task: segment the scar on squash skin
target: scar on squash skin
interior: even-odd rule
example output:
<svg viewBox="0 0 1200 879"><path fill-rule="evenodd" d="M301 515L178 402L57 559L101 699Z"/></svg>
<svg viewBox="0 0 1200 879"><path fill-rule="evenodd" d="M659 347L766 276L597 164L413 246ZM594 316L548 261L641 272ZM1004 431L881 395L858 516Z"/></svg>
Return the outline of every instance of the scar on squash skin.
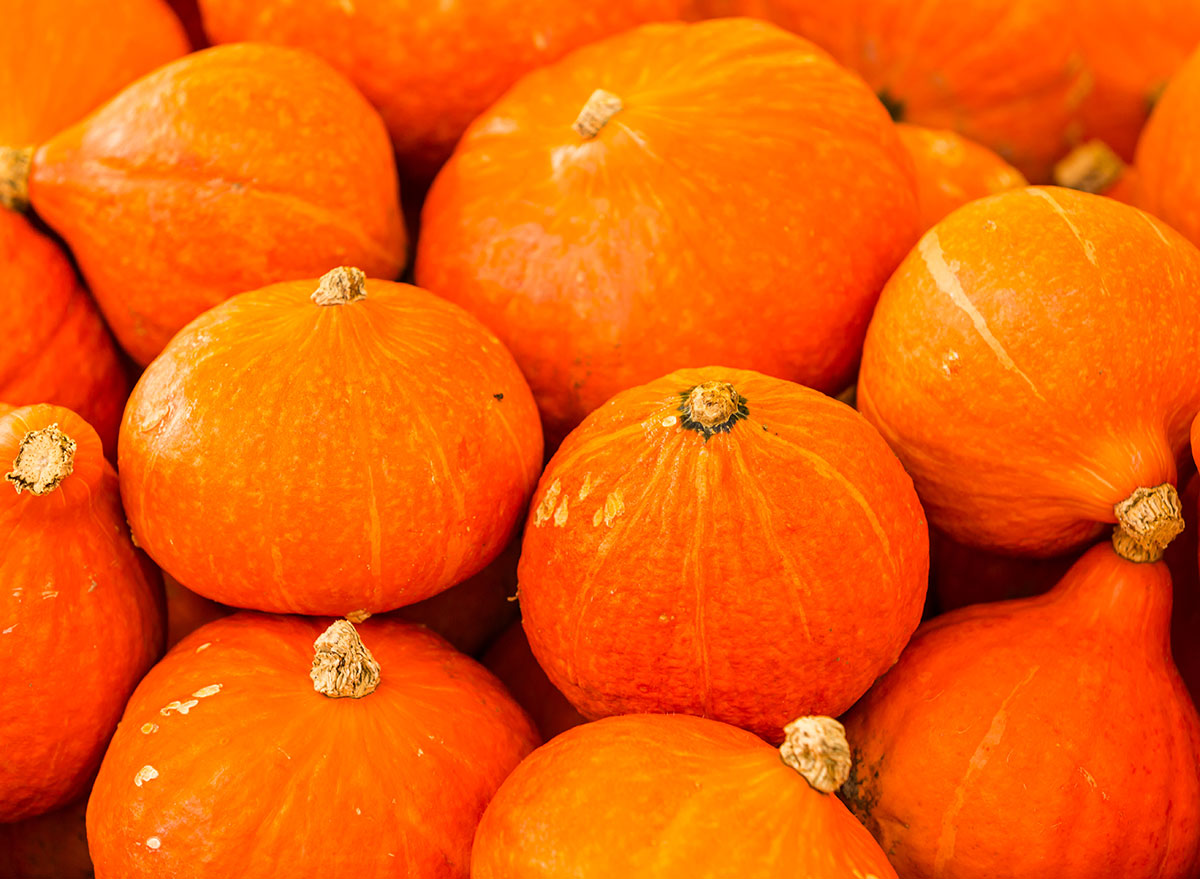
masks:
<svg viewBox="0 0 1200 879"><path fill-rule="evenodd" d="M554 525L557 527L564 527L568 519L568 497L564 496L554 514Z"/></svg>
<svg viewBox="0 0 1200 879"><path fill-rule="evenodd" d="M593 525L598 526L602 520L605 525L611 527L614 521L624 513L625 507L623 500L623 493L618 489L608 495L602 508L597 509L593 517Z"/></svg>
<svg viewBox="0 0 1200 879"><path fill-rule="evenodd" d="M191 695L196 698L205 698L219 693L223 686L222 684L218 683L201 688Z"/></svg>
<svg viewBox="0 0 1200 879"><path fill-rule="evenodd" d="M159 775L158 771L151 765L145 765L135 774L134 781L135 786L140 787L146 782L157 778Z"/></svg>
<svg viewBox="0 0 1200 879"><path fill-rule="evenodd" d="M593 487L591 473L587 472L585 475L584 481L578 492L578 500L581 501L585 500L590 493Z"/></svg>
<svg viewBox="0 0 1200 879"><path fill-rule="evenodd" d="M194 707L199 704L199 699L192 699L187 701L174 701L160 709L160 714L164 716L170 716L171 711L176 711L180 714L185 715Z"/></svg>
<svg viewBox="0 0 1200 879"><path fill-rule="evenodd" d="M156 837L151 837L146 840L146 844L149 849L155 850L159 849L161 845L161 841Z"/></svg>
<svg viewBox="0 0 1200 879"><path fill-rule="evenodd" d="M141 733L148 735L155 732L160 728L157 724L150 722L146 722L140 729Z"/></svg>
<svg viewBox="0 0 1200 879"><path fill-rule="evenodd" d="M534 525L541 526L553 516L557 501L562 489L561 481L556 479L549 487L544 496L542 501L535 512Z"/></svg>

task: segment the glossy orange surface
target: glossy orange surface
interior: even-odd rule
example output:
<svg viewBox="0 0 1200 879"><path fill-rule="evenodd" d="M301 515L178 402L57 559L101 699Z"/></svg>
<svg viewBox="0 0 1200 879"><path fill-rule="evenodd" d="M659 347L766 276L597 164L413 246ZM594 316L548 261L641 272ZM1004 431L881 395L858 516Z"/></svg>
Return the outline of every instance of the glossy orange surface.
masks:
<svg viewBox="0 0 1200 879"><path fill-rule="evenodd" d="M1197 49L1171 81L1159 100L1139 142L1135 162L1139 179L1138 202L1140 206L1166 221L1195 243L1200 244L1200 49Z"/></svg>
<svg viewBox="0 0 1200 879"><path fill-rule="evenodd" d="M278 612L342 615L358 610L381 612L424 599L479 571L502 551L522 518L542 464L541 431L531 393L508 352L495 337L461 309L417 288L385 281L366 281L366 298L324 307L310 300L318 281L283 283L235 297L203 315L181 332L142 376L126 409L119 449L122 491L133 532L152 557L189 589L228 605Z"/></svg>
<svg viewBox="0 0 1200 879"><path fill-rule="evenodd" d="M927 585L928 551L926 523L909 478L877 433L852 408L807 388L747 371L711 367L681 371L618 395L590 416L563 444L541 478L526 529L519 573L522 621L535 655L551 680L586 717L642 712L680 712L719 719L780 742L783 726L802 714L840 715L895 661L919 621ZM732 384L747 413L708 438L691 428L681 405L695 387L710 380Z"/></svg>
<svg viewBox="0 0 1200 879"><path fill-rule="evenodd" d="M0 627L0 662L6 670L0 680L0 822L19 821L65 805L83 792L96 769L131 691L163 649L161 581L157 570L132 546L120 503L116 474L103 456L99 437L82 419L67 409L41 405L0 411ZM1 477L11 469L25 434L55 425L76 444L73 472L47 493L17 492L13 483Z"/></svg>
<svg viewBox="0 0 1200 879"><path fill-rule="evenodd" d="M134 693L98 776L87 813L88 838L98 879L135 879L139 877L276 879L282 866L296 876L344 875L374 879L399 875L467 879L472 838L483 809L504 778L539 742L531 722L491 674L432 634L412 624L371 619L357 629L382 670L378 689L360 698L331 698L315 691L309 676L314 642L330 621L243 613L217 621L194 632L153 669Z"/></svg>
<svg viewBox="0 0 1200 879"><path fill-rule="evenodd" d="M922 626L898 663L844 719L856 762L842 795L877 838L900 875L958 879L1026 879L1033 876L1085 879L1112 875L1130 879L1192 879L1200 870L1200 721L1169 654L1171 579L1165 563L1137 564L1122 560L1106 541L1087 552L1052 592L1036 598L964 608Z"/></svg>
<svg viewBox="0 0 1200 879"><path fill-rule="evenodd" d="M358 265L374 277L395 278L405 263L405 241L392 153L382 121L361 95L328 65L307 53L267 46L230 46L192 54L138 81L86 121L52 138L34 154L29 194L35 211L67 241L120 344L144 366L187 321L234 294L279 281L315 276L342 264Z"/></svg>
<svg viewBox="0 0 1200 879"><path fill-rule="evenodd" d="M638 877L642 879L854 879L860 877L895 879L896 874L878 845L835 796L816 792L800 774L782 762L778 751L747 732L717 722L686 716L636 715L606 719L569 730L528 757L504 783L481 820L472 861L472 879L566 879L572 877Z"/></svg>
<svg viewBox="0 0 1200 879"><path fill-rule="evenodd" d="M551 447L612 394L676 369L720 362L784 377L830 392L840 391L853 375L870 311L883 283L919 234L911 162L884 110L858 79L806 42L760 22L728 20L694 24L648 25L580 50L557 64L526 76L475 123L435 182L425 205L416 268L417 283L471 310L510 347L534 389ZM597 87L620 97L624 107L589 141L571 125Z"/></svg>
<svg viewBox="0 0 1200 879"><path fill-rule="evenodd" d="M1200 251L1163 223L1112 199L1059 188L1031 188L997 195L961 208L929 231L887 283L868 334L858 387L858 409L882 432L911 475L931 522L956 540L986 549L1031 555L1060 555L1099 536L1115 518L1113 507L1138 488L1176 482L1176 462L1187 450L1189 427L1200 402Z"/></svg>

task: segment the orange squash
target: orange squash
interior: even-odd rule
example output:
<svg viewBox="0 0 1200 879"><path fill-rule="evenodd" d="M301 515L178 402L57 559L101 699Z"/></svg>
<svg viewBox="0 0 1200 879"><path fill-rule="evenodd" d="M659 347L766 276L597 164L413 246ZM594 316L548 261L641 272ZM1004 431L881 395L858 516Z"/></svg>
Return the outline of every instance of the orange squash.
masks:
<svg viewBox="0 0 1200 879"><path fill-rule="evenodd" d="M920 620L928 573L927 529L911 481L877 433L853 409L810 389L748 371L711 367L680 371L618 395L591 415L562 445L542 476L526 528L518 575L523 624L536 658L556 685L586 717L642 712L679 712L719 719L779 742L783 726L799 714L841 714L894 662Z"/></svg>
<svg viewBox="0 0 1200 879"><path fill-rule="evenodd" d="M472 837L486 804L505 777L539 743L531 722L490 673L420 627L395 621L369 619L357 630L349 623L243 613L208 624L183 640L145 679L134 694L97 777L87 814L87 834L98 879L138 879L142 877L276 879L283 864L295 876L432 876L467 879Z"/></svg>
<svg viewBox="0 0 1200 879"><path fill-rule="evenodd" d="M566 3L556 0L454 0L432 4L423 0L356 0L351 6L332 0L311 0L300 5L290 0L200 0L206 28L216 42L251 41L291 45L316 52L352 79L385 118L405 175L416 180L432 178L469 124L525 73L556 60L573 49L648 21L675 18L682 0L610 0L604 3Z"/></svg>
<svg viewBox="0 0 1200 879"><path fill-rule="evenodd" d="M1080 104L1092 87L1074 29L1073 0L846 0L834 4L823 0L741 0L739 12L770 20L822 46L843 64L860 73L890 109L895 120L957 132L993 150L1034 182L1048 182L1053 162L1064 154L1078 137Z"/></svg>
<svg viewBox="0 0 1200 879"><path fill-rule="evenodd" d="M531 393L510 355L495 337L461 309L415 287L366 279L358 269L339 268L322 279L279 284L233 297L190 323L143 374L127 405L119 443L121 486L132 531L151 557L189 589L227 605L279 612L339 615L385 611L429 597L478 572L502 551L523 516L542 463L541 431Z"/></svg>
<svg viewBox="0 0 1200 879"><path fill-rule="evenodd" d="M853 375L867 321L878 291L918 234L911 162L881 107L861 82L808 43L763 23L731 19L697 24L649 25L578 51L562 62L526 76L474 124L432 187L424 209L416 269L417 283L471 310L510 347L535 391L551 447L612 394L681 367L721 362L799 381L823 391L839 392Z"/></svg>
<svg viewBox="0 0 1200 879"><path fill-rule="evenodd" d="M188 52L188 41L177 19L163 0L0 0L0 144L19 147L40 143L78 121L138 77Z"/></svg>
<svg viewBox="0 0 1200 879"><path fill-rule="evenodd" d="M17 213L0 210L0 306L4 314L3 343L0 347L0 400L15 405L49 402L75 410L97 430L109 458L115 461L117 433L130 384L108 331L62 250Z"/></svg>
<svg viewBox="0 0 1200 879"><path fill-rule="evenodd" d="M12 879L92 879L94 874L86 840L85 817L87 798L83 797L58 810L14 823L0 823L0 875Z"/></svg>
<svg viewBox="0 0 1200 879"><path fill-rule="evenodd" d="M568 731L529 756L502 785L479 824L472 860L472 879L541 879L636 876L645 879L691 879L695 877L754 877L760 879L803 877L897 877L881 848L832 793L846 777L850 753L841 725L829 718L805 717L790 725L785 745L777 751L744 731L717 722L685 716L634 715L606 719Z"/></svg>
<svg viewBox="0 0 1200 879"><path fill-rule="evenodd" d="M164 573L164 585L167 616L166 647L169 649L193 631L208 623L233 613L234 609L227 606L210 600L186 588L173 577Z"/></svg>
<svg viewBox="0 0 1200 879"><path fill-rule="evenodd" d="M1085 545L1120 519L1159 550L1173 534L1158 534L1155 513L1163 505L1176 505L1177 460L1186 452L1190 425L1200 401L1200 252L1165 224L1114 200L1066 189L1032 188L993 196L962 207L927 233L889 281L871 323L859 378L858 408L882 433L911 474L931 523L959 542L994 551L1051 557Z"/></svg>
<svg viewBox="0 0 1200 879"><path fill-rule="evenodd" d="M897 126L901 141L913 158L916 174L921 229L927 229L958 207L972 200L999 192L1024 186L1026 182L1021 173L987 148L949 130L938 130L902 123Z"/></svg>
<svg viewBox="0 0 1200 879"><path fill-rule="evenodd" d="M1195 243L1200 244L1200 108L1200 48L1198 48L1173 78L1159 100L1138 144L1135 165L1139 179L1138 200L1140 206L1164 220Z"/></svg>
<svg viewBox="0 0 1200 879"><path fill-rule="evenodd" d="M1080 109L1083 139L1100 139L1126 161L1133 159L1139 135L1162 89L1200 42L1200 5L1190 0L1146 0L1132 4L1126 0L1074 0L1072 14L1082 53L1092 85Z"/></svg>
<svg viewBox="0 0 1200 879"><path fill-rule="evenodd" d="M197 50L207 48L210 44L204 31L202 19L197 0L167 0L183 25L193 49Z"/></svg>
<svg viewBox="0 0 1200 879"><path fill-rule="evenodd" d="M521 625L518 621L504 631L482 658L482 663L498 677L535 723L542 738L547 741L566 730L584 723L585 719L550 681L534 657Z"/></svg>
<svg viewBox="0 0 1200 879"><path fill-rule="evenodd" d="M0 823L27 819L67 804L83 792L96 769L131 691L162 649L163 633L159 574L131 544L121 508L116 474L104 457L98 435L76 414L59 406L39 405L19 408L0 407L0 589L0 706Z"/></svg>
<svg viewBox="0 0 1200 879"><path fill-rule="evenodd" d="M961 607L986 602L1002 601L1042 594L1054 586L1076 561L1078 554L1042 559L991 553L956 542L935 529L931 529L930 540L931 570L930 587L938 613L948 612Z"/></svg>
<svg viewBox="0 0 1200 879"><path fill-rule="evenodd" d="M205 50L175 62L138 81L82 123L55 136L32 152L0 149L0 200L18 206L27 198L39 215L66 240L117 339L136 361L145 366L187 321L233 294L278 281L311 277L344 263L360 264L375 277L395 278L405 263L405 242L393 158L383 122L357 91L328 65L304 52L265 46L242 45Z"/></svg>
<svg viewBox="0 0 1200 879"><path fill-rule="evenodd" d="M1136 170L1127 164L1104 141L1093 139L1075 148L1054 166L1053 181L1058 185L1090 193L1099 194L1132 205L1138 205L1137 176Z"/></svg>
<svg viewBox="0 0 1200 879"><path fill-rule="evenodd" d="M1200 477L1193 474L1181 496L1182 507L1190 525L1164 551L1164 560L1170 571L1174 587L1171 629L1172 654L1176 665L1195 703L1200 707L1200 639L1196 636L1200 628L1200 538L1200 495Z"/></svg>
<svg viewBox="0 0 1200 879"><path fill-rule="evenodd" d="M1200 871L1200 721L1169 655L1171 579L1165 564L1128 562L1107 542L1090 550L1046 596L961 609L922 626L898 663L845 718L847 734L854 747L854 768L842 796L877 838L901 876L937 876L946 879L1024 879L1032 876L1076 879L1118 875L1124 879L1193 879Z"/></svg>

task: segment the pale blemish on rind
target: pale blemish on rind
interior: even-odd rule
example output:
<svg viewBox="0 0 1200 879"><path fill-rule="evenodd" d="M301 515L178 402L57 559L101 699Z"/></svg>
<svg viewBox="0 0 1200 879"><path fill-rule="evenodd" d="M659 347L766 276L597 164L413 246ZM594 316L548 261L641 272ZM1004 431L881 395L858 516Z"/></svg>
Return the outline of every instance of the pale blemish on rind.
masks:
<svg viewBox="0 0 1200 879"><path fill-rule="evenodd" d="M548 488L535 512L534 525L541 526L552 518L562 488L560 480L556 479Z"/></svg>
<svg viewBox="0 0 1200 879"><path fill-rule="evenodd" d="M141 733L147 735L152 734L158 730L159 726L155 723L147 722L140 728Z"/></svg>
<svg viewBox="0 0 1200 879"><path fill-rule="evenodd" d="M211 642L205 642L197 647L195 652L199 653L205 650L211 646Z"/></svg>
<svg viewBox="0 0 1200 879"><path fill-rule="evenodd" d="M156 837L151 837L146 840L146 845L149 849L154 850L158 850L161 845L161 840Z"/></svg>
<svg viewBox="0 0 1200 879"><path fill-rule="evenodd" d="M564 527L568 520L568 498L564 496L554 514L553 520L556 527Z"/></svg>
<svg viewBox="0 0 1200 879"><path fill-rule="evenodd" d="M135 786L140 787L146 782L156 778L160 775L155 768L149 765L145 765L135 774L134 781Z"/></svg>
<svg viewBox="0 0 1200 879"><path fill-rule="evenodd" d="M591 472L585 473L584 481L580 488L577 496L579 501L585 500L594 486L592 482Z"/></svg>
<svg viewBox="0 0 1200 879"><path fill-rule="evenodd" d="M957 275L958 263L947 262L936 231L930 231L921 239L918 248L927 268L937 287L951 299L953 303L967 314L976 330L1004 367L1021 377L1040 401L1047 402L1032 381L1016 364L997 338L991 332L983 316L967 296Z"/></svg>
<svg viewBox="0 0 1200 879"><path fill-rule="evenodd" d="M200 688L191 695L196 699L205 698L214 695L220 692L223 685L219 683Z"/></svg>
<svg viewBox="0 0 1200 879"><path fill-rule="evenodd" d="M1031 188L1026 191L1032 196L1045 200L1066 224L1083 249L1086 258L1094 267L1099 268L1097 260L1095 243L1084 237L1061 206L1050 194L1039 189Z"/></svg>
<svg viewBox="0 0 1200 879"><path fill-rule="evenodd" d="M198 698L185 701L173 701L160 710L160 714L164 716L170 716L171 711L176 711L180 714L185 715L194 707L199 704Z"/></svg>
<svg viewBox="0 0 1200 879"><path fill-rule="evenodd" d="M608 494L602 510L598 510L593 519L593 524L598 526L601 514L606 526L611 527L614 521L625 512L625 507L622 490L618 489Z"/></svg>

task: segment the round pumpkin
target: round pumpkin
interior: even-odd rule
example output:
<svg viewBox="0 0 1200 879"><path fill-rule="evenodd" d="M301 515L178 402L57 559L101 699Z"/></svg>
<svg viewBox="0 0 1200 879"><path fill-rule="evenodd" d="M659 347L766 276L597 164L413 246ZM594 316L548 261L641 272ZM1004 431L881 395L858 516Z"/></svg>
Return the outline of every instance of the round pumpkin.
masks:
<svg viewBox="0 0 1200 879"><path fill-rule="evenodd" d="M188 40L170 8L161 0L0 0L0 135L0 145L20 147L40 143L78 121L138 77L188 52Z"/></svg>
<svg viewBox="0 0 1200 879"><path fill-rule="evenodd" d="M1126 161L1133 160L1139 134L1164 87L1200 42L1200 5L1191 0L1148 0L1132 3L1122 0L1074 0L1073 18L1082 53L1092 85L1081 107L1082 134L1085 139L1100 139Z"/></svg>
<svg viewBox="0 0 1200 879"><path fill-rule="evenodd" d="M0 306L4 314L4 343L0 347L0 400L15 405L49 402L77 411L99 434L109 459L115 460L118 427L130 385L114 343L87 292L82 288L67 257L55 243L35 229L25 218L13 212L0 210Z"/></svg>
<svg viewBox="0 0 1200 879"><path fill-rule="evenodd" d="M1164 220L1195 243L1200 243L1200 117L1200 48L1198 48L1173 78L1159 100L1138 144L1135 164L1139 179L1139 205Z"/></svg>
<svg viewBox="0 0 1200 879"><path fill-rule="evenodd" d="M0 682L0 823L27 819L67 804L84 791L97 767L131 691L162 650L163 634L159 573L132 545L121 508L116 474L104 457L97 433L75 413L60 407L39 405L0 410L0 659L5 672Z"/></svg>
<svg viewBox="0 0 1200 879"><path fill-rule="evenodd" d="M200 0L206 28L216 42L250 41L291 45L318 53L351 79L379 110L387 123L405 176L419 180L433 177L469 124L525 73L552 62L573 49L648 21L675 18L682 0L610 0L606 2L565 3L560 0L452 0L435 4L418 0L357 0L351 5L335 0Z"/></svg>
<svg viewBox="0 0 1200 879"><path fill-rule="evenodd" d="M307 53L268 46L243 45L213 48L173 62L133 84L91 117L45 142L34 152L0 151L0 200L19 205L25 194L37 213L66 240L117 339L136 361L145 366L189 320L233 294L278 281L312 277L343 263L359 264L374 277L394 278L405 265L405 240L393 157L382 121L361 95L328 65Z"/></svg>
<svg viewBox="0 0 1200 879"><path fill-rule="evenodd" d="M1026 186L1026 181L1022 174L989 149L950 130L938 130L902 123L896 127L902 142L913 158L916 174L921 229L928 229L956 208L970 201L999 192Z"/></svg>
<svg viewBox="0 0 1200 879"><path fill-rule="evenodd" d="M730 19L703 23L649 25L578 51L561 62L526 76L473 125L435 182L424 207L416 270L417 283L471 310L510 347L535 392L551 446L614 393L684 366L721 362L785 377L828 392L840 391L853 376L863 334L878 291L918 235L911 163L885 113L861 81L808 43L761 22Z"/></svg>
<svg viewBox="0 0 1200 879"><path fill-rule="evenodd" d="M87 811L87 834L98 879L137 879L141 877L275 879L283 868L297 876L340 875L361 877L428 876L467 879L472 838L485 806L505 777L539 743L533 725L490 673L431 633L407 623L371 619L356 628L349 623L243 613L211 623L190 635L150 672L134 694L101 767Z"/></svg>
<svg viewBox="0 0 1200 879"><path fill-rule="evenodd" d="M564 731L585 722L582 716L550 681L534 657L520 622L516 622L503 632L482 657L482 663L498 677L535 723L542 738L548 741Z"/></svg>
<svg viewBox="0 0 1200 879"><path fill-rule="evenodd" d="M338 615L389 610L427 598L478 572L503 550L523 515L542 463L541 431L531 393L511 357L496 338L463 310L415 287L366 279L358 269L340 268L317 280L282 283L236 296L191 322L144 373L127 404L119 445L121 486L132 531L151 557L188 588L226 605L270 611Z"/></svg>
<svg viewBox="0 0 1200 879"><path fill-rule="evenodd" d="M523 622L533 652L551 680L584 715L679 712L719 719L779 742L784 725L800 714L841 714L893 663L919 623L928 579L927 525L908 476L878 434L854 410L813 390L748 371L711 367L680 371L618 395L591 415L564 443L541 476L526 529L518 574Z"/></svg>
<svg viewBox="0 0 1200 879"><path fill-rule="evenodd" d="M0 875L14 879L92 879L94 874L86 840L85 817L87 798L83 797L60 809L15 823L0 823Z"/></svg>
<svg viewBox="0 0 1200 879"><path fill-rule="evenodd" d="M472 858L472 879L539 879L634 876L650 879L693 879L697 877L755 877L761 879L804 877L897 877L880 847L833 793L849 771L849 750L842 726L830 718L805 717L790 725L784 746L777 750L745 731L718 722L686 716L634 715L606 719L570 730L532 753L502 785L480 822Z"/></svg>
<svg viewBox="0 0 1200 879"><path fill-rule="evenodd" d="M1048 182L1053 162L1066 152L1078 137L1080 104L1092 87L1074 28L1074 0L847 0L833 4L824 0L743 0L739 11L777 23L825 48L841 63L858 72L879 95L897 120L938 129L951 129L995 151L1034 182Z"/></svg>
<svg viewBox="0 0 1200 879"><path fill-rule="evenodd" d="M1126 561L1108 541L1088 551L1052 591L1039 597L962 609L925 624L896 665L845 718L847 734L854 747L854 768L842 796L879 841L901 876L937 876L943 879L1014 879L1035 876L1081 879L1115 875L1128 879L1193 879L1200 871L1200 719L1170 658L1171 579L1165 564Z"/></svg>
<svg viewBox="0 0 1200 879"><path fill-rule="evenodd" d="M1055 165L1053 175L1056 185L1105 196L1132 205L1138 205L1137 176L1136 170L1127 164L1104 141L1093 139L1075 148Z"/></svg>
<svg viewBox="0 0 1200 879"><path fill-rule="evenodd" d="M1176 505L1176 462L1187 450L1189 426L1200 405L1200 250L1158 220L1113 200L1067 189L1031 188L996 195L964 206L929 231L890 279L872 319L859 378L858 409L881 431L911 475L931 522L957 541L994 551L1051 557L1085 545L1118 521L1126 522L1159 551L1173 535L1156 533L1156 509Z"/></svg>

